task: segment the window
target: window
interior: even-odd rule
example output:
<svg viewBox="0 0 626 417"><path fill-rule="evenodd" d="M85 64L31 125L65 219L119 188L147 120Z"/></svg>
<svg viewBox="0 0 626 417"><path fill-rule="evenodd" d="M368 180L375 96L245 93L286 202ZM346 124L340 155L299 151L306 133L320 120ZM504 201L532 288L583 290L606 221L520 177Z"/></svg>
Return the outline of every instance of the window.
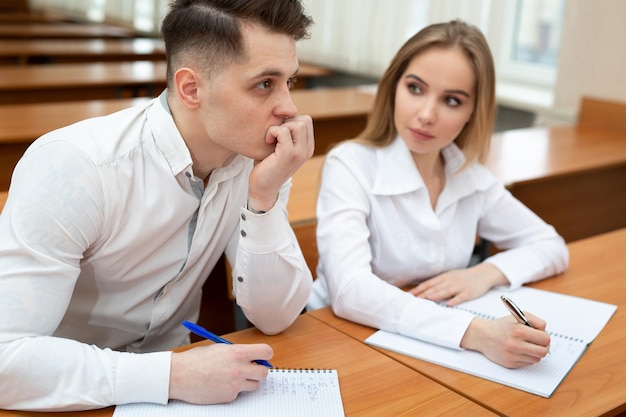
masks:
<svg viewBox="0 0 626 417"><path fill-rule="evenodd" d="M563 0L518 0L511 58L515 61L541 65L551 68L557 68L559 48L563 10Z"/></svg>
<svg viewBox="0 0 626 417"><path fill-rule="evenodd" d="M561 35L561 27L563 16L564 0L518 0L510 3L504 21L509 22L505 27L501 28L502 38L500 49L495 55L500 79L510 82L521 82L536 86L551 88L554 83L558 65L558 58ZM507 26L512 29L506 30Z"/></svg>

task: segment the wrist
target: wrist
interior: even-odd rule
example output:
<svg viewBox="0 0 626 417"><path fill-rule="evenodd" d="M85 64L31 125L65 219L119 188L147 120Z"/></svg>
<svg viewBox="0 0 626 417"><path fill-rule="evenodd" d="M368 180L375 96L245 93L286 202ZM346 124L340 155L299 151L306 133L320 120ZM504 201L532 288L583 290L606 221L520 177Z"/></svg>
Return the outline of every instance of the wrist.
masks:
<svg viewBox="0 0 626 417"><path fill-rule="evenodd" d="M470 323L467 329L460 342L460 346L465 349L479 351L480 342L483 337L484 333L484 327L487 321L476 316Z"/></svg>
<svg viewBox="0 0 626 417"><path fill-rule="evenodd" d="M506 277L499 268L492 264L488 262L482 262L474 267L481 270L481 274L487 281L490 288L500 285L510 285L510 283Z"/></svg>
<svg viewBox="0 0 626 417"><path fill-rule="evenodd" d="M271 209L277 200L277 198L273 199L269 201L264 201L256 200L249 198L246 204L246 209L255 214L263 214L271 210Z"/></svg>

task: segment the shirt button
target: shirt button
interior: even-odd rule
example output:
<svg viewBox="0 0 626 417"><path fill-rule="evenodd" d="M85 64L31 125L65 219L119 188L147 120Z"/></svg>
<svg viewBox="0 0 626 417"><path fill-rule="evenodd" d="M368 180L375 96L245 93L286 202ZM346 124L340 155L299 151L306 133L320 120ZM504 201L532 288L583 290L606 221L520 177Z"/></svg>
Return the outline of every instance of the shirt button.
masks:
<svg viewBox="0 0 626 417"><path fill-rule="evenodd" d="M241 230L241 235L242 237L246 237L247 233L246 234L245 230Z"/></svg>
<svg viewBox="0 0 626 417"><path fill-rule="evenodd" d="M191 174L188 172L187 172L184 174L188 177L186 178L191 178Z"/></svg>
<svg viewBox="0 0 626 417"><path fill-rule="evenodd" d="M244 281L243 277L239 276L237 278L238 282L242 282Z"/></svg>
<svg viewBox="0 0 626 417"><path fill-rule="evenodd" d="M241 214L241 218L244 222L246 219L246 217L244 213Z"/></svg>

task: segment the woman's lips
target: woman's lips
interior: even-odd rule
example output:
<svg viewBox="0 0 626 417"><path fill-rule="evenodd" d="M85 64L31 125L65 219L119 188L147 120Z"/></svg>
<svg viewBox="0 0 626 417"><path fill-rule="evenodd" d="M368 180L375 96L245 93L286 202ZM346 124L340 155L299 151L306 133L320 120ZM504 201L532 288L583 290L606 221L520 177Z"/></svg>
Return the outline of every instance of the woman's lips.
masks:
<svg viewBox="0 0 626 417"><path fill-rule="evenodd" d="M410 131L415 138L422 140L431 140L435 138L435 136L427 131L423 131L425 130L411 128Z"/></svg>

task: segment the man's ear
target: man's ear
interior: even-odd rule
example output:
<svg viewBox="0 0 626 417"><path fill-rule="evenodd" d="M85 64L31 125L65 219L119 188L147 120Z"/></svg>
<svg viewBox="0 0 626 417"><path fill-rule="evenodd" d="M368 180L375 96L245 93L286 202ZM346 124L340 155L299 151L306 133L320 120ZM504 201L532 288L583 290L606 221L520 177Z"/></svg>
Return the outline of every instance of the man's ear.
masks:
<svg viewBox="0 0 626 417"><path fill-rule="evenodd" d="M193 109L199 106L199 98L198 91L201 80L199 75L193 68L183 67L176 71L173 78L176 92L181 102L188 108Z"/></svg>

